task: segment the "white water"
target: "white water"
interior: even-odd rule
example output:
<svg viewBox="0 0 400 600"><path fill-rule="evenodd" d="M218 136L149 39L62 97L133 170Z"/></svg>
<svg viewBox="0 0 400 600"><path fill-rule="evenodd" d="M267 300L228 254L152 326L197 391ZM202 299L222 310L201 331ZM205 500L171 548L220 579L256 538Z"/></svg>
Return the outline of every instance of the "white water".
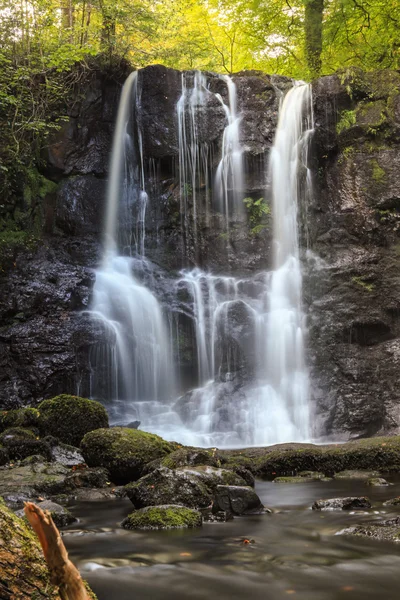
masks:
<svg viewBox="0 0 400 600"><path fill-rule="evenodd" d="M101 268L97 270L91 309L92 316L104 329L106 342L93 346L90 357L92 366L91 393L93 397L106 397L117 409L121 418L129 412L129 402L170 400L174 389L174 376L168 336L161 308L156 298L146 286L142 285L134 275L134 271L139 272L151 268L144 258L145 228L145 219L148 197L145 188L142 142L142 135L136 119L133 129L131 115L141 101L138 86L138 73L134 72L127 78L122 90L113 142L110 164L110 175L107 189L104 252ZM134 248L139 258L118 255L118 234L129 251Z"/></svg>
<svg viewBox="0 0 400 600"><path fill-rule="evenodd" d="M181 356L178 325L173 348L172 326L168 332L161 307L155 296L133 273L148 272L154 268L144 257L146 207L148 202L142 144L143 136L137 115L140 110L140 88L137 76L130 76L123 89L112 153L103 265L96 273L92 314L104 327L108 341L92 349L92 395L112 399L111 416L119 421L141 420L141 428L184 443L202 446L250 446L309 439L308 378L304 354L305 325L301 306L302 282L298 237L298 207L309 192L311 178L306 166L309 134L312 130L311 93L309 86L295 86L287 94L282 104L276 136L270 159L274 229L274 270L243 280L206 273L197 268L183 271L176 283L173 298L177 299L183 288L189 298L186 312L192 319L197 361L197 387L174 402L175 379L172 355ZM182 228L184 235L193 235L196 245L199 211L207 208L211 178L210 148L199 138L199 119L206 119L207 81L203 73L190 74L191 88L183 73L181 97L177 105L179 146L179 168ZM221 157L215 175L214 195L218 198L229 232L229 218L243 206L244 176L235 84L225 77L229 93L229 107L218 97L224 107L227 123L223 136ZM118 233L124 247L136 250L137 259L116 255ZM130 104L137 110L131 120ZM134 238L129 238L129 231L135 231Z"/></svg>
<svg viewBox="0 0 400 600"><path fill-rule="evenodd" d="M228 76L224 76L228 90L229 103L227 106L220 95L217 96L224 108L227 120L227 124L223 134L221 159L216 172L215 181L215 195L221 211L225 213L226 223L229 232L229 219L235 211L243 212L243 192L244 184L243 161L242 156L243 150L240 143L240 123L241 119L237 111L237 93L236 86L232 79Z"/></svg>
<svg viewBox="0 0 400 600"><path fill-rule="evenodd" d="M313 129L311 97L311 89L309 85L294 86L286 95L281 108L276 135L270 158L270 169L272 181L272 202L274 221L274 269L272 273L266 346L262 345L261 349L266 358L265 365L266 381L286 417L286 422L290 423L291 434L289 439L302 440L309 438L309 386L308 373L305 363L304 339L305 329L304 317L301 306L302 296L302 277L299 251L298 214L301 197L308 197L311 179L307 164L307 157L310 133Z"/></svg>

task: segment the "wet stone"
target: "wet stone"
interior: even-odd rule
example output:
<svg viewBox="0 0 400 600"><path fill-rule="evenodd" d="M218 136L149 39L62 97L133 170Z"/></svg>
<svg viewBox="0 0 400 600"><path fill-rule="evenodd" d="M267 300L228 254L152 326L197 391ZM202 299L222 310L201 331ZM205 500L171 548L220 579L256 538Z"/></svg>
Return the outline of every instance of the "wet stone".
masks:
<svg viewBox="0 0 400 600"><path fill-rule="evenodd" d="M370 500L366 497L347 497L345 498L340 498L322 499L315 501L311 508L314 510L357 510L370 509L372 506Z"/></svg>

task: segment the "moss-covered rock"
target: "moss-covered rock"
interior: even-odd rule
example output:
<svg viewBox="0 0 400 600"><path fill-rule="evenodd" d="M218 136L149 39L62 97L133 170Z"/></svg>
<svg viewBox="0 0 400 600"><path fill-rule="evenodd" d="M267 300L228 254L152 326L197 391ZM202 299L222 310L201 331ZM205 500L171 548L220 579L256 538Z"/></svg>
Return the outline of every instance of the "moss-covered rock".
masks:
<svg viewBox="0 0 400 600"><path fill-rule="evenodd" d="M370 478L379 477L380 473L377 471L373 471L351 470L345 470L334 474L334 478L337 479L347 480L351 479L358 480L367 480Z"/></svg>
<svg viewBox="0 0 400 600"><path fill-rule="evenodd" d="M366 481L366 484L373 487L388 486L389 484L385 479L377 477L373 477L375 478L371 478Z"/></svg>
<svg viewBox="0 0 400 600"><path fill-rule="evenodd" d="M200 466L196 467L188 467L172 470L162 467L143 477L138 481L125 486L125 492L136 508L168 504L179 504L191 508L206 508L212 503L214 495L219 485L246 486L246 482L233 472L208 466Z"/></svg>
<svg viewBox="0 0 400 600"><path fill-rule="evenodd" d="M361 510L370 509L372 506L370 500L366 497L346 497L344 498L340 498L322 499L315 501L311 508L314 510L330 511L333 510Z"/></svg>
<svg viewBox="0 0 400 600"><path fill-rule="evenodd" d="M0 431L13 427L37 428L39 423L39 411L34 408L21 408L7 411L2 411L0 414Z"/></svg>
<svg viewBox="0 0 400 600"><path fill-rule="evenodd" d="M400 496L393 498L384 502L383 505L386 506L400 506Z"/></svg>
<svg viewBox="0 0 400 600"><path fill-rule="evenodd" d="M2 499L0 500L0 598L7 600L61 600L58 590L51 582L47 566L37 537L25 519L20 518L7 508ZM96 596L86 584L90 600L96 600Z"/></svg>
<svg viewBox="0 0 400 600"><path fill-rule="evenodd" d="M0 434L0 443L7 449L9 459L14 461L17 460L22 460L30 456L39 454L45 457L46 460L51 460L52 456L50 446L45 441L37 439L36 434L30 430L19 427L14 427L5 430L4 432Z"/></svg>
<svg viewBox="0 0 400 600"><path fill-rule="evenodd" d="M43 435L52 435L67 444L78 446L86 433L98 429L108 427L108 415L103 405L96 401L69 395L61 395L52 399L41 402L38 408L40 413L39 422L39 426Z"/></svg>
<svg viewBox="0 0 400 600"><path fill-rule="evenodd" d="M317 471L329 476L344 470L400 470L400 436L362 439L342 444L318 446L311 444L284 444L262 448L252 448L241 450L229 450L219 451L223 468L240 464L252 471L256 475L272 478L276 476L291 476L303 471Z"/></svg>
<svg viewBox="0 0 400 600"><path fill-rule="evenodd" d="M206 465L216 467L220 467L220 461L215 451L200 448L188 447L183 447L177 450L176 450L161 460L160 466L161 466L171 469L187 466L197 466Z"/></svg>
<svg viewBox="0 0 400 600"><path fill-rule="evenodd" d="M2 466L6 465L9 461L9 456L8 449L2 446L0 446L0 466Z"/></svg>
<svg viewBox="0 0 400 600"><path fill-rule="evenodd" d="M167 529L190 528L200 527L202 524L202 516L198 511L177 505L163 505L159 506L151 506L143 508L132 513L122 522L122 526L126 529Z"/></svg>
<svg viewBox="0 0 400 600"><path fill-rule="evenodd" d="M81 449L85 460L89 466L101 466L108 469L112 482L122 484L139 479L146 464L152 461L165 456L175 449L173 445L156 435L133 429L120 427L114 427L109 429L99 429L86 434L81 443Z"/></svg>
<svg viewBox="0 0 400 600"><path fill-rule="evenodd" d="M0 581L0 597L6 599L30 600L37 599L44 599L61 600L56 587L51 585L50 578L42 552L36 537L32 530L24 520L18 517L0 501L0 562L1 566Z"/></svg>

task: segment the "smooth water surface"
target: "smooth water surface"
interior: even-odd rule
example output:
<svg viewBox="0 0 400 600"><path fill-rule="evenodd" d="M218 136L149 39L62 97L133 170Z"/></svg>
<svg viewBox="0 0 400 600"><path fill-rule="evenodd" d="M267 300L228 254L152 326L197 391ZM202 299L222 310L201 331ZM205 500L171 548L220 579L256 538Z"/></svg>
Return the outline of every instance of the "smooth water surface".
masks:
<svg viewBox="0 0 400 600"><path fill-rule="evenodd" d="M156 600L205 600L215 596L221 600L249 598L279 600L288 596L303 600L370 600L379 598L398 599L400 564L400 545L355 537L334 535L345 527L367 521L383 519L400 513L395 508L382 506L382 502L400 494L400 484L373 489L362 482L346 481L316 482L292 485L258 481L256 489L264 504L274 509L274 514L239 518L224 524L206 524L199 530L163 532L128 532L120 528L119 523L131 510L132 504L124 498L108 502L78 504L71 509L80 520L79 527L65 532L64 540L72 558L101 600L151 599ZM343 511L321 512L309 509L316 499L351 495L368 495L374 507L369 511L354 513Z"/></svg>

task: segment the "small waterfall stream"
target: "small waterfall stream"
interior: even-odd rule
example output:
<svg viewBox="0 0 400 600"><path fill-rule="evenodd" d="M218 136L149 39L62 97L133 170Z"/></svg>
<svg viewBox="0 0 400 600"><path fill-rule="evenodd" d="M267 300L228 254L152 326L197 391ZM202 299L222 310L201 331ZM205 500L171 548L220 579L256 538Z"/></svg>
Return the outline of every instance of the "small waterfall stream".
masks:
<svg viewBox="0 0 400 600"><path fill-rule="evenodd" d="M140 127L140 72L129 76L123 88L114 138L108 191L104 257L101 267L96 273L92 311L93 318L104 327L105 341L92 348L92 397L109 399L111 418L120 422L141 420L141 428L187 444L206 446L243 446L307 440L310 436L308 406L309 387L304 348L305 321L301 306L302 282L298 234L298 205L309 192L311 178L307 166L308 141L312 129L311 90L309 85L295 85L286 95L281 106L279 120L269 165L274 227L274 270L242 279L205 272L198 268L183 270L173 284L168 307L154 295L151 274L155 268L145 257L146 209L150 201L146 192L146 172L143 155L143 140L147 134ZM228 239L230 217L242 211L245 182L240 134L241 115L238 111L235 82L225 76L228 103L208 89L206 74L182 73L182 93L177 105L177 129L179 145L179 186L182 236L197 243L200 211L208 215L212 198L224 216ZM213 164L211 147L199 138L199 123L207 118L207 98L211 95L223 106L226 118L219 162ZM179 397L173 360L182 355L179 313L174 313L181 302L185 315L192 325L194 385L181 387Z"/></svg>
<svg viewBox="0 0 400 600"><path fill-rule="evenodd" d="M103 260L101 266L96 272L91 314L103 326L106 344L95 345L91 350L92 378L91 392L94 397L104 397L104 387L111 403L109 411L120 418L124 418L131 402L144 401L158 401L171 398L174 388L174 373L170 352L169 339L160 304L151 292L135 275L150 267L144 257L145 219L148 198L145 188L141 131L132 115L137 110L140 97L138 89L138 73L134 72L127 79L122 90L112 148L107 196ZM136 258L119 255L119 246L135 250ZM131 236L132 230L135 236L133 242Z"/></svg>

